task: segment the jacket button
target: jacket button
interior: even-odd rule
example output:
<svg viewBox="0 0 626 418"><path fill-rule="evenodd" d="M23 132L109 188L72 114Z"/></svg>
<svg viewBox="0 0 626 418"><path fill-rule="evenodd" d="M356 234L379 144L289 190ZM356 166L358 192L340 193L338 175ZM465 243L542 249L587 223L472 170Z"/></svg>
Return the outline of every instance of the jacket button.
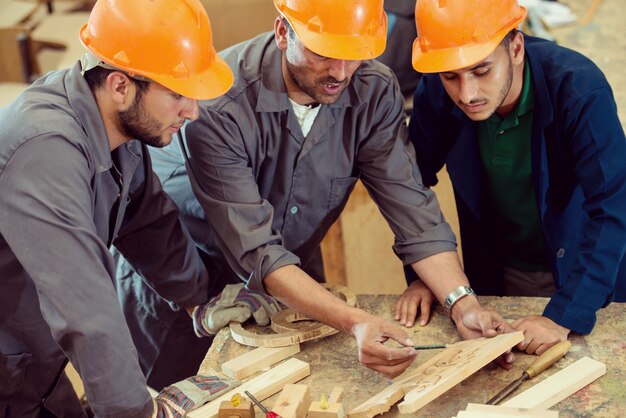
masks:
<svg viewBox="0 0 626 418"><path fill-rule="evenodd" d="M556 254L556 257L559 258L563 258L565 254L565 249L563 248L559 248Z"/></svg>
<svg viewBox="0 0 626 418"><path fill-rule="evenodd" d="M292 206L290 210L290 213L295 215L298 211L298 207L296 206Z"/></svg>

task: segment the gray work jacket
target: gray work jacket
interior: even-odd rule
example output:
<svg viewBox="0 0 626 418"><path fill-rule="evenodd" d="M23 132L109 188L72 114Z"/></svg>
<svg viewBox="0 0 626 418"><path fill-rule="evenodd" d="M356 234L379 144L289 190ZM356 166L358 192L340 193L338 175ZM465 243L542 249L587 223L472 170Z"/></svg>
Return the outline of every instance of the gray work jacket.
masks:
<svg viewBox="0 0 626 418"><path fill-rule="evenodd" d="M214 257L223 257L234 274L248 283L252 289L262 290L264 278L275 269L290 264L307 263L319 246L325 234L343 209L357 180L361 179L395 234L394 251L406 265L440 252L457 250L454 234L444 219L433 192L422 185L412 146L408 141L402 97L396 79L388 68L376 61L365 61L354 74L350 84L335 104L322 106L306 139L303 135L288 98L281 70L281 51L277 48L272 32L225 50L221 53L235 73L235 84L225 96L203 103L199 119L185 126L184 143L191 162L188 174L197 200L181 187L189 187L189 183L178 181L176 190L167 188L169 183L186 175L179 149L152 150L155 169L184 215L189 229L198 243Z"/></svg>
<svg viewBox="0 0 626 418"><path fill-rule="evenodd" d="M70 387L62 372L67 356L81 376L89 402L97 416L133 417L149 416L152 406L133 344L115 293L115 267L108 247L113 243L156 290L175 303L193 305L205 301L207 276L196 250L178 221L178 212L172 201L164 194L154 173L146 147L134 140L112 152L97 105L77 63L72 69L50 73L37 81L0 113L0 416L36 416L41 403L54 414L70 416L80 415L69 395Z"/></svg>

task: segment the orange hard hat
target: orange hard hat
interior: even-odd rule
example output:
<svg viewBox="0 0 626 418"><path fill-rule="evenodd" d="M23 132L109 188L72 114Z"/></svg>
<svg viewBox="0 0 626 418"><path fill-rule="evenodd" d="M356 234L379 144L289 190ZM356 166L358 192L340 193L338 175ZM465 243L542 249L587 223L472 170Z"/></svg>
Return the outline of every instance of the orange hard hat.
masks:
<svg viewBox="0 0 626 418"><path fill-rule="evenodd" d="M226 62L217 55L213 46L213 37L210 22L205 10L199 0L98 0L93 8L88 21L80 31L80 39L85 48L103 62L131 74L148 78L183 96L199 100L213 98L225 93L233 83L234 77Z"/></svg>
<svg viewBox="0 0 626 418"><path fill-rule="evenodd" d="M274 4L278 10L287 20L305 47L322 56L332 58L346 60L355 60L372 59L383 53L386 44L387 28L387 17L383 7L383 0L274 0Z"/></svg>
<svg viewBox="0 0 626 418"><path fill-rule="evenodd" d="M518 4L517 0L417 0L415 8L415 17L418 36L413 43L412 63L415 70L424 73L435 73L461 69L479 62L493 52L509 31L519 26L526 16L526 9Z"/></svg>

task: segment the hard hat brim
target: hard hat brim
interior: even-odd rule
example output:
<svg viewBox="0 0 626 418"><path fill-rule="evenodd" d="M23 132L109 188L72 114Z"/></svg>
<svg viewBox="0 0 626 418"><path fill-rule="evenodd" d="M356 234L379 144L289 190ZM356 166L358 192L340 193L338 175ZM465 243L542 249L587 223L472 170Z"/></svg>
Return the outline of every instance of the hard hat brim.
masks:
<svg viewBox="0 0 626 418"><path fill-rule="evenodd" d="M193 99L200 100L208 100L222 95L228 91L234 82L234 76L229 66L219 55L215 55L215 60L209 68L188 78L180 79L175 78L169 75L159 75L141 74L147 77L180 95Z"/></svg>
<svg viewBox="0 0 626 418"><path fill-rule="evenodd" d="M386 46L387 28L387 16L384 12L384 23L373 35L347 35L327 33L316 33L309 30L306 25L294 19L288 19L290 24L300 40L306 48L319 55L329 58L344 60L364 60L373 59L381 55L384 51Z"/></svg>
<svg viewBox="0 0 626 418"><path fill-rule="evenodd" d="M434 49L424 52L422 50L418 36L413 43L412 60L413 68L417 71L423 73L438 73L457 70L468 67L480 62L491 54L510 31L518 26L526 18L526 9L520 6L522 13L520 17L515 21L513 25L507 27L495 34L489 41L481 43L468 43L467 45L442 49Z"/></svg>

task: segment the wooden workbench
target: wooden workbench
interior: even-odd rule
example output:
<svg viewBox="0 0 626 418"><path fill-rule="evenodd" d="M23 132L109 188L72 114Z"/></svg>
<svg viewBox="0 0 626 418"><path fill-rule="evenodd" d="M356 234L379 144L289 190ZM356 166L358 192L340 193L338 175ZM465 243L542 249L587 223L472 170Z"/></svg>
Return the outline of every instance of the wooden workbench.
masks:
<svg viewBox="0 0 626 418"><path fill-rule="evenodd" d="M553 407L560 412L560 417L626 417L626 338L626 304L614 304L599 312L596 327L590 335L571 335L572 348L568 354L550 369L530 381L524 382L517 394L586 355L607 364L607 374L596 381ZM322 392L328 394L334 386L341 386L345 389L344 404L348 412L387 386L390 382L385 377L360 365L357 360L355 340L342 333L321 340L303 343L301 352L296 357L311 364L311 375L299 383L308 383L313 399L318 399ZM432 417L451 417L471 403L483 403L513 380L520 376L524 368L530 364L535 356L527 355L516 351L516 363L511 371L505 371L492 364L484 368L420 410L417 416ZM433 318L427 327L414 326L407 331L417 344L452 343L459 340L455 327L445 315L442 307L437 305ZM510 321L529 314L541 314L548 298L480 297L481 304L494 308ZM212 369L220 371L219 364L253 349L239 344L232 339L227 329L223 329L217 336L200 369L200 374L207 373ZM397 296L359 295L358 306L367 311L391 319ZM415 367L436 354L440 350L422 350L411 368ZM402 416L394 406L384 417ZM270 407L273 403L276 395L264 402Z"/></svg>

